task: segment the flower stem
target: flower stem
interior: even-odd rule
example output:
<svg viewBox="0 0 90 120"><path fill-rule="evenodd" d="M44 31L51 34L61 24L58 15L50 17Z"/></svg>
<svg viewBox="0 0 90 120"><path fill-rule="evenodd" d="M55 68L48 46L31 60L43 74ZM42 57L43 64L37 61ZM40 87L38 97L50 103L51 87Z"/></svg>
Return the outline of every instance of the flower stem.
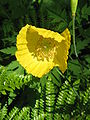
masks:
<svg viewBox="0 0 90 120"><path fill-rule="evenodd" d="M75 39L75 15L71 16L73 17L73 41L74 51L77 58L78 58L78 56L76 48Z"/></svg>

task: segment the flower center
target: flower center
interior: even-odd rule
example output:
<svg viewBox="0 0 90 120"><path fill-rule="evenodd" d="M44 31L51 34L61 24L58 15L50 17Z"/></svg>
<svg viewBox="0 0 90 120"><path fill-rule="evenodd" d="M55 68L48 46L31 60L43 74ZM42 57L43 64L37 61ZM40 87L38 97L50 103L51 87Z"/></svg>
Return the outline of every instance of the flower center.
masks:
<svg viewBox="0 0 90 120"><path fill-rule="evenodd" d="M41 35L40 38L37 42L38 42L38 43L35 49L35 53L37 57L38 60L42 60L47 59L49 62L49 60L53 60L54 56L56 53L57 44L56 41L52 40L54 39L48 38L43 38Z"/></svg>

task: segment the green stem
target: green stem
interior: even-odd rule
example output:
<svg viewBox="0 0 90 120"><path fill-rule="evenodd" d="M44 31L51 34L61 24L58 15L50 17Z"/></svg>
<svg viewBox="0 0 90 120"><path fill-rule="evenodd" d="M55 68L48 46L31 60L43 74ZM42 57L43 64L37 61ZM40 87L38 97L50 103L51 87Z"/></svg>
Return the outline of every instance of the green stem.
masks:
<svg viewBox="0 0 90 120"><path fill-rule="evenodd" d="M73 41L74 51L77 58L78 58L78 56L75 43L75 15L73 15Z"/></svg>
<svg viewBox="0 0 90 120"><path fill-rule="evenodd" d="M78 60L80 64L82 71L83 69L83 64L84 66L84 67L88 68L85 64L84 65L80 59L79 59L76 48L75 39L75 14L72 15L73 19L73 42L74 50L76 57Z"/></svg>

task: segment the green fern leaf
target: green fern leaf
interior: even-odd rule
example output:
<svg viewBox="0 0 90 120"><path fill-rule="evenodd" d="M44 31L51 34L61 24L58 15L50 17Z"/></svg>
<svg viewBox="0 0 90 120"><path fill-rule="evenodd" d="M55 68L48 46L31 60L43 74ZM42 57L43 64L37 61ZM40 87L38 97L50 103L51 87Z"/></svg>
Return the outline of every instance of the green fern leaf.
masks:
<svg viewBox="0 0 90 120"><path fill-rule="evenodd" d="M39 100L36 100L36 103L34 109L32 109L31 116L31 120L39 120L37 118L39 111Z"/></svg>
<svg viewBox="0 0 90 120"><path fill-rule="evenodd" d="M77 42L76 46L77 48L77 52L79 55L82 51L80 50L84 50L86 46L88 46L90 42L89 38L85 39L82 41L78 38L76 38ZM70 55L74 54L73 44L72 46L71 44L71 50Z"/></svg>
<svg viewBox="0 0 90 120"><path fill-rule="evenodd" d="M24 68L20 65L18 61L12 61L11 63L6 66L8 67L6 67L10 75L13 71L18 74L20 74L18 75L24 74Z"/></svg>
<svg viewBox="0 0 90 120"><path fill-rule="evenodd" d="M84 19L88 20L88 16L90 15L90 6L88 7L87 8L87 4L85 4L81 11L82 13L82 18L86 18Z"/></svg>
<svg viewBox="0 0 90 120"><path fill-rule="evenodd" d="M79 76L81 72L80 64L79 64L78 60L72 60L74 61L69 61L68 64L68 69L74 73L72 74Z"/></svg>
<svg viewBox="0 0 90 120"><path fill-rule="evenodd" d="M53 119L54 106L55 102L55 96L54 85L51 80L51 79L50 75L46 84L46 120L52 119L51 120Z"/></svg>
<svg viewBox="0 0 90 120"><path fill-rule="evenodd" d="M30 108L28 107L23 107L21 111L19 111L19 113L15 116L13 120L30 120L30 115L29 117L30 112Z"/></svg>
<svg viewBox="0 0 90 120"><path fill-rule="evenodd" d="M0 50L0 52L7 54L14 55L16 51L16 47L12 46L10 47L8 47Z"/></svg>
<svg viewBox="0 0 90 120"><path fill-rule="evenodd" d="M5 104L1 110L0 108L0 120L4 120L4 119L7 114L7 104Z"/></svg>
<svg viewBox="0 0 90 120"><path fill-rule="evenodd" d="M15 107L9 112L9 116L8 114L7 117L6 116L5 120L10 120L14 119L14 117L18 114L19 110L17 107Z"/></svg>
<svg viewBox="0 0 90 120"><path fill-rule="evenodd" d="M81 50L85 49L86 45L87 47L90 42L89 38L87 39L86 39L82 41L79 39L78 38L77 47L77 53L80 54L81 52Z"/></svg>

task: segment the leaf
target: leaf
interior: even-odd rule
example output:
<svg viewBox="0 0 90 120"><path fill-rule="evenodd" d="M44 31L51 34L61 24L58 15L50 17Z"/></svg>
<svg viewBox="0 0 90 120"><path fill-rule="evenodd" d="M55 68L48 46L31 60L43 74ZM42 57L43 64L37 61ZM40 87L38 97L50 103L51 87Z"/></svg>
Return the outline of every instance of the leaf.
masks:
<svg viewBox="0 0 90 120"><path fill-rule="evenodd" d="M4 95L6 95L6 94L5 90L0 92Z"/></svg>
<svg viewBox="0 0 90 120"><path fill-rule="evenodd" d="M67 26L67 23L65 22L61 22L56 26L55 30L60 31L58 32L62 32Z"/></svg>
<svg viewBox="0 0 90 120"><path fill-rule="evenodd" d="M90 41L89 37L90 39L90 27L86 29L83 29L82 32L82 36L87 39L88 39L89 43ZM89 20L87 24L88 26L89 24Z"/></svg>
<svg viewBox="0 0 90 120"><path fill-rule="evenodd" d="M74 61L69 61L68 64L68 68L72 73L73 71L73 74L78 76L81 72L80 64L79 64L78 60L72 60Z"/></svg>
<svg viewBox="0 0 90 120"><path fill-rule="evenodd" d="M77 42L76 46L77 52L79 55L81 52L81 50L85 49L86 45L87 47L89 43L90 43L89 38L85 39L82 41L81 42L80 38L76 38ZM73 43L71 46L71 50L70 55L73 54L74 54Z"/></svg>
<svg viewBox="0 0 90 120"><path fill-rule="evenodd" d="M90 114L86 116L86 120L90 120Z"/></svg>
<svg viewBox="0 0 90 120"><path fill-rule="evenodd" d="M13 33L14 29L13 22L11 20L5 19L3 22L2 28L3 30L4 36L7 36L10 32Z"/></svg>
<svg viewBox="0 0 90 120"><path fill-rule="evenodd" d="M45 85L47 81L46 76L42 76L44 77L40 78L40 82L42 87L44 88Z"/></svg>
<svg viewBox="0 0 90 120"><path fill-rule="evenodd" d="M48 9L48 18L49 16L51 26L55 27L54 28L54 31L57 31L62 32L67 26L67 18L65 18L66 16L66 12L64 8L63 13L62 11L60 15L60 13L56 13L56 11Z"/></svg>
<svg viewBox="0 0 90 120"><path fill-rule="evenodd" d="M8 70L13 70L19 66L19 63L16 61L12 61L7 67Z"/></svg>
<svg viewBox="0 0 90 120"><path fill-rule="evenodd" d="M12 102L14 98L15 100L16 94L14 92L10 92L8 99L8 104L9 106Z"/></svg>
<svg viewBox="0 0 90 120"><path fill-rule="evenodd" d="M19 108L18 108L14 106L10 112L9 111L9 116L8 114L6 120L11 120L16 116L19 111Z"/></svg>
<svg viewBox="0 0 90 120"><path fill-rule="evenodd" d="M90 55L86 55L85 58L85 59L90 65Z"/></svg>
<svg viewBox="0 0 90 120"><path fill-rule="evenodd" d="M15 44L16 40L17 33L16 32L11 36L9 38L9 36L2 39L2 40L4 43L4 45L7 45L9 42L9 46L17 44L16 43Z"/></svg>
<svg viewBox="0 0 90 120"><path fill-rule="evenodd" d="M82 21L81 16L80 10L81 11L79 7L77 10L77 15L76 20L79 25L81 24L81 19Z"/></svg>
<svg viewBox="0 0 90 120"><path fill-rule="evenodd" d="M60 17L60 16L56 14L52 11L49 11L48 9L49 18L54 19L50 22L53 23L51 24L56 23L64 20Z"/></svg>
<svg viewBox="0 0 90 120"><path fill-rule="evenodd" d="M19 64L18 68L15 70L16 74L21 74L19 75L24 74L24 68Z"/></svg>
<svg viewBox="0 0 90 120"><path fill-rule="evenodd" d="M57 72L57 70L59 68L55 67L54 67L51 72L50 76L54 84L56 84L59 88L61 84L60 74Z"/></svg>
<svg viewBox="0 0 90 120"><path fill-rule="evenodd" d="M7 114L7 105L6 103L0 111L0 120L4 120L4 119Z"/></svg>
<svg viewBox="0 0 90 120"><path fill-rule="evenodd" d="M88 16L90 15L90 6L88 7L87 8L87 4L85 4L84 7L83 6L81 13L82 11L82 18L86 18L84 19L88 20Z"/></svg>
<svg viewBox="0 0 90 120"><path fill-rule="evenodd" d="M24 74L24 68L20 65L18 61L13 61L7 66L7 70L11 72L12 71L13 73L13 71L17 73L18 74Z"/></svg>
<svg viewBox="0 0 90 120"><path fill-rule="evenodd" d="M77 52L78 54L81 53L81 50L85 49L86 45L87 47L90 42L89 39L90 38L86 39L82 41L79 39L77 43Z"/></svg>
<svg viewBox="0 0 90 120"><path fill-rule="evenodd" d="M16 47L12 46L13 47L8 47L0 50L0 52L2 52L6 54L9 54L14 55L16 51Z"/></svg>

